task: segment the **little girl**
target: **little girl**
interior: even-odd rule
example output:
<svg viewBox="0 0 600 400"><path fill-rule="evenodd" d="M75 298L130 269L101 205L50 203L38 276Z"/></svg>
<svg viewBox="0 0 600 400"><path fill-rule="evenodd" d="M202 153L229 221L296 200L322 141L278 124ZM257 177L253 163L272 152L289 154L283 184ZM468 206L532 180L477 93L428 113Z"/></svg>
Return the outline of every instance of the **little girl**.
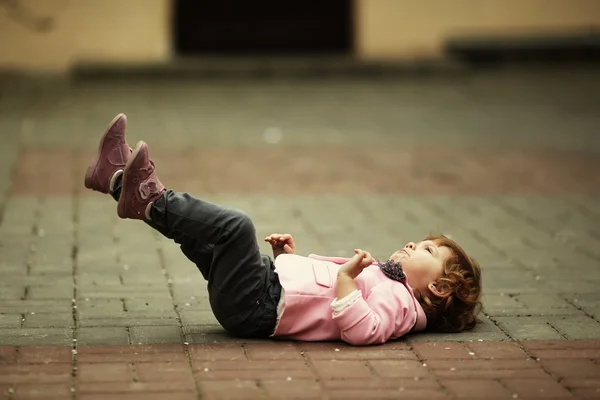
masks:
<svg viewBox="0 0 600 400"><path fill-rule="evenodd" d="M290 234L274 234L264 238L273 247L273 259L260 253L252 221L244 212L230 209L166 189L158 178L146 143L140 140L132 151L125 139L126 115L118 114L102 136L97 155L85 174L85 187L112 195L118 202L118 217L142 220L180 245L183 252L198 268L208 283L209 300L215 317L226 330L239 337L272 337L311 341L340 340L356 345L379 344L412 332L427 330L449 332L458 332L475 326L481 288L480 266L453 241L443 236L427 238L417 243L412 242L392 254L386 262L377 263L367 251L356 249L352 258L312 256L297 256L295 242Z"/></svg>

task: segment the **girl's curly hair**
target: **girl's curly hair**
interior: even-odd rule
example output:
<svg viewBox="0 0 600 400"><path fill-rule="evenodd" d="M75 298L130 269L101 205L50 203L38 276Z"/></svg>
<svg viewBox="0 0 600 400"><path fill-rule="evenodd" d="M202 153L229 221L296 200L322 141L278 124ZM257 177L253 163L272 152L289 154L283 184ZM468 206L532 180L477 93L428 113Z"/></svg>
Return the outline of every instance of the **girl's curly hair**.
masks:
<svg viewBox="0 0 600 400"><path fill-rule="evenodd" d="M417 291L417 297L426 314L427 320L426 331L445 332L459 332L472 329L477 324L477 315L481 309L480 295L482 290L480 265L473 259L454 241L444 236L430 236L424 239L433 241L437 246L445 246L451 250L452 255L445 263L442 276L436 282L436 288L442 293L441 297L431 295L431 293L421 293Z"/></svg>

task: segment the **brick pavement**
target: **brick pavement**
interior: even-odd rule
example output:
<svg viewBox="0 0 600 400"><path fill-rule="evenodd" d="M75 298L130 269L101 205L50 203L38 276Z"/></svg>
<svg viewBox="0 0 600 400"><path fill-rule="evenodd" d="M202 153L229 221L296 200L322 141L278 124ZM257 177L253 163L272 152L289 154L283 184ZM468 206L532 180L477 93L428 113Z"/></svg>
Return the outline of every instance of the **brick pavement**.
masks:
<svg viewBox="0 0 600 400"><path fill-rule="evenodd" d="M507 71L412 81L194 82L125 83L5 82L0 86L0 383L0 398L185 398L483 398L600 398L600 268L600 206L599 73L587 70L547 71ZM117 219L114 200L84 191L82 177L97 137L111 117L122 110L129 115L129 141L147 140L164 182L171 187L245 210L254 218L259 238L276 230L294 233L301 253L343 255L360 246L383 258L407 241L435 231L453 236L481 261L484 269L484 314L476 331L455 335L430 334L412 335L404 340L372 348L352 348L340 343L300 343L238 340L225 335L210 312L202 278L176 246L141 224Z"/></svg>

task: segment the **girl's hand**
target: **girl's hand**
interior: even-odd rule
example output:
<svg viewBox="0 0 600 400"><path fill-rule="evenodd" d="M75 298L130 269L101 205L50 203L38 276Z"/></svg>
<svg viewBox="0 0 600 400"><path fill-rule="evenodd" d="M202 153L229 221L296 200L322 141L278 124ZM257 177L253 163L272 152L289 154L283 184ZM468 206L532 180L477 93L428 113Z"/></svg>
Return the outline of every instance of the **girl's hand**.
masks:
<svg viewBox="0 0 600 400"><path fill-rule="evenodd" d="M264 239L265 241L270 243L272 247L273 251L274 259L281 254L296 254L296 248L295 243L293 237L289 234L271 234Z"/></svg>
<svg viewBox="0 0 600 400"><path fill-rule="evenodd" d="M354 279L361 273L363 269L369 266L373 263L373 259L370 253L359 249L355 249L355 256L349 260L349 261L342 265L338 271L338 274L343 274L348 276L353 279Z"/></svg>

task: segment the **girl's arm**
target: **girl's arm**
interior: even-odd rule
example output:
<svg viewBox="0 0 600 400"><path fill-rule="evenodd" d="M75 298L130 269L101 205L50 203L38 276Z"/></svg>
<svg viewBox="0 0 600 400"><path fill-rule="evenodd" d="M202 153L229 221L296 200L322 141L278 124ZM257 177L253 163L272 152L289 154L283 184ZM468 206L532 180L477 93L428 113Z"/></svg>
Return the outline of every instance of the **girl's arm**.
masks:
<svg viewBox="0 0 600 400"><path fill-rule="evenodd" d="M336 291L336 295L337 299L342 299L349 295L357 290L355 283L353 278L346 273L342 272L338 272L337 279Z"/></svg>
<svg viewBox="0 0 600 400"><path fill-rule="evenodd" d="M362 271L365 268L371 265L373 261L371 254L363 250L355 249L355 256L341 266L338 271L337 280L336 295L337 299L342 299L356 290L357 290L354 280Z"/></svg>
<svg viewBox="0 0 600 400"><path fill-rule="evenodd" d="M295 243L293 237L289 234L271 234L264 239L265 241L270 243L272 247L273 251L273 256L275 260L279 255L284 254L296 254L296 248Z"/></svg>
<svg viewBox="0 0 600 400"><path fill-rule="evenodd" d="M404 290L397 284L388 282L374 287L367 297L360 296L350 305L338 312L333 311L333 319L339 327L341 332L341 339L349 344L357 345L382 344L389 340L403 335L411 330L415 323L417 316L413 306L413 300L408 290Z"/></svg>

